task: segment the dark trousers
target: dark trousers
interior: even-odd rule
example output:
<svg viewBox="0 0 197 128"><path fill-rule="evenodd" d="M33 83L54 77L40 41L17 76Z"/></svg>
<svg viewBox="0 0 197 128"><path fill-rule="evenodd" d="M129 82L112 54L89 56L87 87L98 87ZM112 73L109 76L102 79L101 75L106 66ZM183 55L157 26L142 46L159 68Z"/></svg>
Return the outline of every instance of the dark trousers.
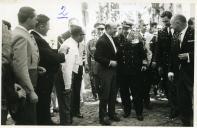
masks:
<svg viewBox="0 0 197 128"><path fill-rule="evenodd" d="M24 103L24 105L18 109L17 113L15 113L15 124L18 125L37 125L36 114L36 103L32 103L27 99Z"/></svg>
<svg viewBox="0 0 197 128"><path fill-rule="evenodd" d="M67 90L65 90L65 86L64 83L61 69L60 68L56 76L55 80L55 84L57 95L58 102L59 108L60 124L63 125L68 125L72 123L71 112L71 107L70 109L71 101L71 89Z"/></svg>
<svg viewBox="0 0 197 128"><path fill-rule="evenodd" d="M142 72L142 77L143 81L142 85L143 83L144 92L144 96L143 100L145 105L149 105L150 103L150 92L151 86L153 82L153 73L151 69L150 68L146 71Z"/></svg>
<svg viewBox="0 0 197 128"><path fill-rule="evenodd" d="M2 98L1 101L2 105L1 103L1 125L6 125L7 118L8 112L7 104L5 99Z"/></svg>
<svg viewBox="0 0 197 128"><path fill-rule="evenodd" d="M169 83L168 82L169 87L168 91L169 89L168 95L169 99L168 100L170 107L170 114L173 115L173 114L178 115L179 114L178 105L177 89L175 83L168 81Z"/></svg>
<svg viewBox="0 0 197 128"><path fill-rule="evenodd" d="M144 92L144 88L141 78L141 73L136 73L136 75L131 76L130 79L130 87L132 94L134 104L135 112L136 110L136 115L141 115L143 111L143 104Z"/></svg>
<svg viewBox="0 0 197 128"><path fill-rule="evenodd" d="M39 77L38 80L37 86L36 88L36 92L38 96L37 111L37 121L39 125L46 125L51 123L50 107L51 101L51 95L54 83L54 73L48 73L44 74L45 75Z"/></svg>
<svg viewBox="0 0 197 128"><path fill-rule="evenodd" d="M130 88L129 88L131 83L130 82L131 77L130 76L118 75L117 76L117 82L119 86L120 90L121 102L122 100L123 109L125 114L130 114L131 112L131 105L132 105L130 97L131 95Z"/></svg>
<svg viewBox="0 0 197 128"><path fill-rule="evenodd" d="M99 107L99 119L102 120L103 120L104 117L107 116L107 105L108 107L108 113L109 117L113 117L115 114L115 109L116 93L116 70L114 69L109 70L101 71L100 75L99 73L99 78L101 83L100 87L99 91L100 89L99 100L100 100Z"/></svg>
<svg viewBox="0 0 197 128"><path fill-rule="evenodd" d="M72 82L71 89L72 87L71 100L71 114L74 116L78 114L80 114L80 93L82 81L83 70L83 66L79 66L78 73L79 74L77 74L73 72Z"/></svg>
<svg viewBox="0 0 197 128"><path fill-rule="evenodd" d="M163 91L164 89L165 96L166 94L167 99L169 99L169 93L168 95L169 90L169 86L168 77L168 67L164 66L162 67L163 71L163 74L161 75L162 79L160 83L160 86Z"/></svg>
<svg viewBox="0 0 197 128"><path fill-rule="evenodd" d="M97 79L97 75L96 75L92 73L88 74L90 75L90 79L91 85L92 93L95 99L96 97L97 99L97 95L98 91L97 88L96 88L98 83L96 82L98 82Z"/></svg>
<svg viewBox="0 0 197 128"><path fill-rule="evenodd" d="M193 101L193 87L194 83L193 82L193 78L190 77L192 76L187 76L189 75L185 72L181 70L178 75L177 82L176 81L177 91L179 107L181 118L182 121L184 125L188 126L192 126L193 124L193 107L192 109L193 104L192 99Z"/></svg>

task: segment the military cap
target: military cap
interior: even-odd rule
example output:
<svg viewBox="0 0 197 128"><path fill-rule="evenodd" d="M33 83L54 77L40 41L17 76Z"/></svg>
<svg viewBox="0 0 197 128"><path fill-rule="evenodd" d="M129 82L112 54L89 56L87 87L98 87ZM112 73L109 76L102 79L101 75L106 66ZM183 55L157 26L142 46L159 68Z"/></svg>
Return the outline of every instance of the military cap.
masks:
<svg viewBox="0 0 197 128"><path fill-rule="evenodd" d="M95 22L94 28L98 28L96 29L100 28L104 28L103 29L105 28L105 24L103 23L101 23L97 22L96 24Z"/></svg>
<svg viewBox="0 0 197 128"><path fill-rule="evenodd" d="M128 28L132 27L133 24L132 23L127 21L123 21L122 23L122 27L127 27Z"/></svg>

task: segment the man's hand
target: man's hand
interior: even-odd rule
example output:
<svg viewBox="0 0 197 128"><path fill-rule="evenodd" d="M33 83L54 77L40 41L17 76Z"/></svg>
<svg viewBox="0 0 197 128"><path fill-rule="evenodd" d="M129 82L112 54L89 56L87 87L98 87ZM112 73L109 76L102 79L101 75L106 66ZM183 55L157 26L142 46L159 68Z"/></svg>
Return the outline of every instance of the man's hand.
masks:
<svg viewBox="0 0 197 128"><path fill-rule="evenodd" d="M151 66L154 70L156 67L156 62L152 62Z"/></svg>
<svg viewBox="0 0 197 128"><path fill-rule="evenodd" d="M142 66L141 71L146 71L147 69L147 67L146 66Z"/></svg>
<svg viewBox="0 0 197 128"><path fill-rule="evenodd" d="M20 85L16 84L13 86L15 86L15 90L18 96L18 98L26 98L26 92L25 91Z"/></svg>
<svg viewBox="0 0 197 128"><path fill-rule="evenodd" d="M30 92L29 96L31 104L32 103L37 103L38 102L38 98L37 94L33 91L31 92Z"/></svg>
<svg viewBox="0 0 197 128"><path fill-rule="evenodd" d="M44 67L38 66L38 74L43 75L45 72L46 74L46 69Z"/></svg>
<svg viewBox="0 0 197 128"><path fill-rule="evenodd" d="M172 82L174 79L174 73L173 72L169 72L168 75L168 79Z"/></svg>
<svg viewBox="0 0 197 128"><path fill-rule="evenodd" d="M159 67L158 70L159 75L162 76L163 72L163 71L162 67Z"/></svg>
<svg viewBox="0 0 197 128"><path fill-rule="evenodd" d="M112 61L111 59L109 66L114 67L118 66L117 65L117 61Z"/></svg>
<svg viewBox="0 0 197 128"><path fill-rule="evenodd" d="M188 60L188 53L181 53L183 54L179 54L178 56L180 60Z"/></svg>
<svg viewBox="0 0 197 128"><path fill-rule="evenodd" d="M85 66L85 73L88 73L89 72L89 68L87 64Z"/></svg>

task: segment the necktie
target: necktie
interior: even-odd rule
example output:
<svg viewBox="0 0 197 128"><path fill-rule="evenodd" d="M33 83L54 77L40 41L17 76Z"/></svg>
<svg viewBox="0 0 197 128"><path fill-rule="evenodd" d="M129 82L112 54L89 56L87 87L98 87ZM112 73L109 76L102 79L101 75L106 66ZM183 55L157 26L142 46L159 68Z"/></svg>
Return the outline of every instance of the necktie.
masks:
<svg viewBox="0 0 197 128"><path fill-rule="evenodd" d="M181 49L181 34L183 33L176 32L175 31L173 36L176 43L177 42L178 45Z"/></svg>

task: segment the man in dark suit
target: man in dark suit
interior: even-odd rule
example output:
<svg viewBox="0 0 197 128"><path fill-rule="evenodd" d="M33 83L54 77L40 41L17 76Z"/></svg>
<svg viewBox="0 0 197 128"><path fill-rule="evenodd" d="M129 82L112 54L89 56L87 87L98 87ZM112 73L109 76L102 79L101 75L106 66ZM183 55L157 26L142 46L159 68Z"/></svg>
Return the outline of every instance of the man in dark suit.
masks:
<svg viewBox="0 0 197 128"><path fill-rule="evenodd" d="M172 16L172 13L168 11L164 11L161 15L162 22L164 26L164 28L158 32L158 42L156 47L155 56L153 59L153 64L155 63L157 64L159 73L163 79L163 88L167 97L168 97L168 93L167 74L167 70L169 59L169 53L171 44L172 32L171 34L170 24L170 20Z"/></svg>
<svg viewBox="0 0 197 128"><path fill-rule="evenodd" d="M38 72L40 68L38 67L39 59L39 53L37 45L34 38L30 35L29 30L34 28L36 23L37 23L35 11L33 8L29 7L21 7L18 13L18 15L19 25L13 30L12 35L12 39L11 43L13 52L11 58L12 56L12 63L15 79L17 84L18 84L24 89L26 94L26 98L24 102L23 107L18 110L15 114L16 118L15 119L16 124L19 125L35 125L37 124L36 119L36 103L38 102L38 98L37 95L34 90L36 86L37 82Z"/></svg>
<svg viewBox="0 0 197 128"><path fill-rule="evenodd" d="M167 77L168 71L169 58L170 54L170 49L172 41L172 32L173 32L170 27L170 20L172 16L172 13L168 11L164 11L161 15L161 18L164 25L164 28L158 32L158 39L156 45L155 52L155 56L153 56L153 60L152 65L156 64L158 68L158 72L160 76L162 79L162 88L164 91L168 99L170 107L170 111L169 118L171 119L175 118L178 114L177 102L176 95L176 88L173 82L169 82Z"/></svg>
<svg viewBox="0 0 197 128"><path fill-rule="evenodd" d="M171 56L168 77L170 81L174 81L176 85L177 89L178 100L178 104L182 122L184 126L192 126L193 124L193 94L194 74L194 31L195 30L190 27L188 27L187 22L185 16L181 15L175 15L172 19L171 21L171 25L175 32L174 41L171 48Z"/></svg>
<svg viewBox="0 0 197 128"><path fill-rule="evenodd" d="M36 92L38 96L37 113L37 120L39 125L52 125L54 124L51 119L50 115L50 111L51 95L53 87L55 73L57 72L59 64L65 61L65 59L64 54L60 53L59 53L51 48L45 39L45 37L49 29L49 18L46 16L41 14L37 16L37 21L38 21L35 28L31 33L34 37L38 46L39 51L40 55L40 60L39 65L45 68L46 68L46 73L38 77L38 81L36 89Z"/></svg>
<svg viewBox="0 0 197 128"><path fill-rule="evenodd" d="M118 121L120 120L115 113L116 90L116 65L117 67L116 54L117 50L113 40L112 37L115 35L116 31L116 25L112 23L110 24L106 24L105 29L106 32L101 36L97 42L96 47L95 56L95 60L99 63L98 66L98 75L101 83L99 98L100 101L99 106L99 115L100 123L104 125L110 125L111 123L108 117L107 116L107 105L108 107L108 115L112 121Z"/></svg>

